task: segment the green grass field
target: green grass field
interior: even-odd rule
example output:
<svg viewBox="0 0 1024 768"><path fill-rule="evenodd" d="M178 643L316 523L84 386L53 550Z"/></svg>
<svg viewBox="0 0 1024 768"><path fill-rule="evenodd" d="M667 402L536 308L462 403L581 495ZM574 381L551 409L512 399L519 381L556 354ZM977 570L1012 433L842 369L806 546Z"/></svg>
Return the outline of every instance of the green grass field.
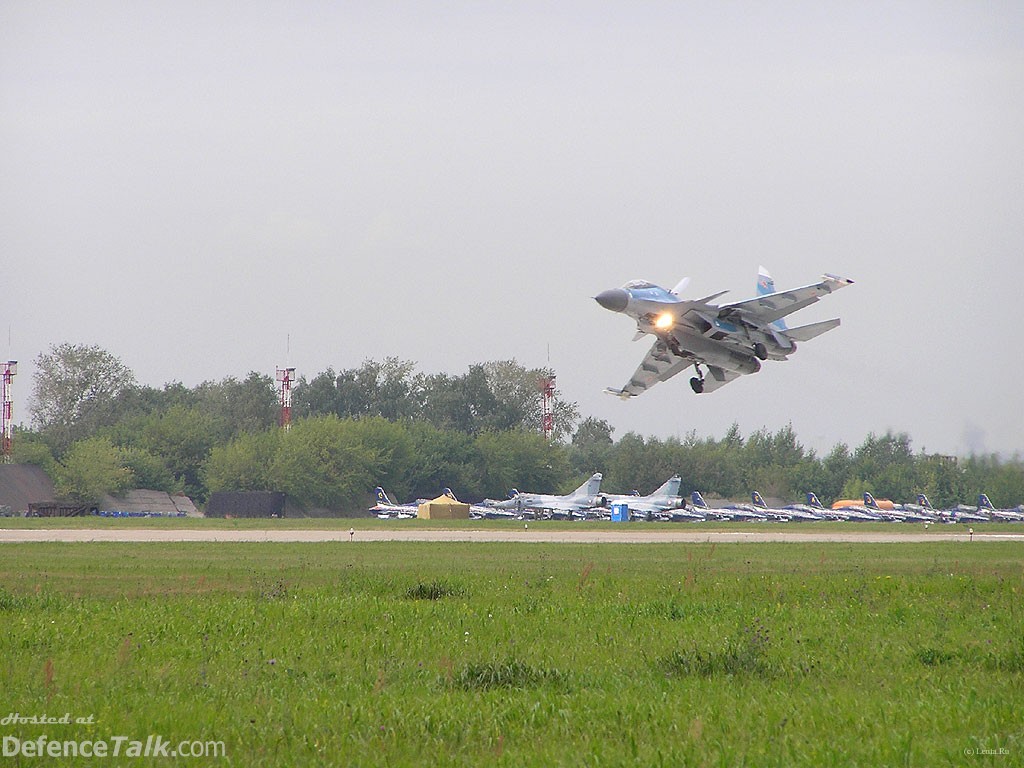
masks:
<svg viewBox="0 0 1024 768"><path fill-rule="evenodd" d="M9 714L71 716L72 724L0 724L0 738L70 740L161 737L169 742L221 740L227 756L218 759L158 758L159 764L290 765L504 765L915 766L1024 764L1024 559L1020 543L627 545L374 543L323 544L7 544L0 546L0 721ZM11 765L46 762L35 758L4 758ZM119 764L117 760L78 760L76 764Z"/></svg>

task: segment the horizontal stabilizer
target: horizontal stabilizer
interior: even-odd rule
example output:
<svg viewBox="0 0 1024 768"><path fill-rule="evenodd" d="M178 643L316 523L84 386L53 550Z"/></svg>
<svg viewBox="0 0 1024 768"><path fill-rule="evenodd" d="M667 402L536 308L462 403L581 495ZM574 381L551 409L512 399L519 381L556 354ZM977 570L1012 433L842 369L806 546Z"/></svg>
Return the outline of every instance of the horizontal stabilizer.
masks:
<svg viewBox="0 0 1024 768"><path fill-rule="evenodd" d="M621 389L617 389L609 387L603 390L604 393L613 395L625 400L631 399L634 395L628 392Z"/></svg>
<svg viewBox="0 0 1024 768"><path fill-rule="evenodd" d="M840 325L840 318L830 320L789 329L784 332L785 335L796 341L808 341Z"/></svg>

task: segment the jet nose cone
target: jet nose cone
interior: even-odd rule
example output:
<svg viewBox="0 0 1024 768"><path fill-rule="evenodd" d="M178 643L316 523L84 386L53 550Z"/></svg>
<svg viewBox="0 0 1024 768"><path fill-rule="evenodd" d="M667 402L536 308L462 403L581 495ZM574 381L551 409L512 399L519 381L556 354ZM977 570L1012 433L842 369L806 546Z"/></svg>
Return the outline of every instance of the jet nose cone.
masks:
<svg viewBox="0 0 1024 768"><path fill-rule="evenodd" d="M628 304L629 295L624 289L620 288L606 290L600 293L594 298L601 306L609 310L617 312L624 312Z"/></svg>

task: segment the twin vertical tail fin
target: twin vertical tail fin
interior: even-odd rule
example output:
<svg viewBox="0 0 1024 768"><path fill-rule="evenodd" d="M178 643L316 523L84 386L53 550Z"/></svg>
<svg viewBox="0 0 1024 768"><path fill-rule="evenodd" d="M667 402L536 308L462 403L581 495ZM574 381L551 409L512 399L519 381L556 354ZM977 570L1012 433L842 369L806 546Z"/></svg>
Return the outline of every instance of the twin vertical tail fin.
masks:
<svg viewBox="0 0 1024 768"><path fill-rule="evenodd" d="M708 505L698 490L694 490L691 495L691 501L692 505L696 508L703 509L709 509Z"/></svg>
<svg viewBox="0 0 1024 768"><path fill-rule="evenodd" d="M807 505L817 509L825 509L821 503L814 492L808 492L806 495Z"/></svg>
<svg viewBox="0 0 1024 768"><path fill-rule="evenodd" d="M751 495L752 500L752 504L756 507L764 509L768 508L766 503L761 495L758 491L753 491Z"/></svg>
<svg viewBox="0 0 1024 768"><path fill-rule="evenodd" d="M775 293L775 287L774 280L767 270L764 266L759 266L757 282L757 296L763 296ZM771 324L776 330L783 331L788 330L784 319L779 319Z"/></svg>

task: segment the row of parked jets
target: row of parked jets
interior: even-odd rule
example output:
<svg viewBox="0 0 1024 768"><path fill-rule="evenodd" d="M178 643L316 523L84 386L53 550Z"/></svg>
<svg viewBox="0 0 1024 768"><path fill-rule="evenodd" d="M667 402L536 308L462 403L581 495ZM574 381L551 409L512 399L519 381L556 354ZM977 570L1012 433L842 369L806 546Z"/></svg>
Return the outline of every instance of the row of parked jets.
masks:
<svg viewBox="0 0 1024 768"><path fill-rule="evenodd" d="M474 518L543 519L609 519L615 511L628 510L629 519L678 522L716 520L769 521L807 521L830 520L870 522L947 522L951 523L1024 522L1024 505L1008 509L996 509L983 492L976 506L961 505L950 509L935 509L924 494L918 494L916 504L899 504L864 493L863 501L841 500L826 508L813 492L807 493L806 503L771 508L757 491L752 492L750 503L735 503L717 507L710 506L696 489L688 498L679 495L681 476L674 475L652 493L644 496L635 491L626 495L601 493L602 473L596 473L574 491L565 495L526 493L513 489L506 500L486 499L479 504L470 504L470 516ZM368 510L381 519L400 519L416 517L420 501L396 505L379 486L376 490L378 503ZM453 492L446 487L443 494L457 500Z"/></svg>

